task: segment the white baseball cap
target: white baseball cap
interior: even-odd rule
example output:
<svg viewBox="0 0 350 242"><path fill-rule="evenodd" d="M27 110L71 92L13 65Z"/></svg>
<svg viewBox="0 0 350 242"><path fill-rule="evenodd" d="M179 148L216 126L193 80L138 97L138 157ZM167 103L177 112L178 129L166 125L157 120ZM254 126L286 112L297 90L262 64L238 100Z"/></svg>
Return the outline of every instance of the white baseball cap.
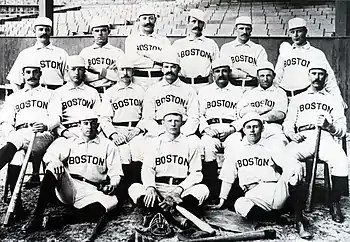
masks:
<svg viewBox="0 0 350 242"><path fill-rule="evenodd" d="M85 67L85 61L81 56L77 55L72 55L67 58L67 62L66 62L68 66L73 67Z"/></svg>
<svg viewBox="0 0 350 242"><path fill-rule="evenodd" d="M205 12L199 9L191 9L189 12L189 16L193 17L201 21L206 22L206 16Z"/></svg>
<svg viewBox="0 0 350 242"><path fill-rule="evenodd" d="M142 16L143 15L153 15L157 16L157 12L155 8L154 7L144 6L146 7L141 7L139 11L138 12L138 17Z"/></svg>
<svg viewBox="0 0 350 242"><path fill-rule="evenodd" d="M173 114L177 114L182 116L182 118L184 114L183 111L183 107L182 109L179 105L169 104L167 105L162 105L161 112L163 119L168 115Z"/></svg>
<svg viewBox="0 0 350 242"><path fill-rule="evenodd" d="M248 121L256 120L261 122L262 124L263 122L263 121L261 117L258 113L254 112L249 112L245 114L242 118L242 127L244 127L246 123L250 122Z"/></svg>
<svg viewBox="0 0 350 242"><path fill-rule="evenodd" d="M266 69L271 70L274 72L274 65L270 62L266 61L262 63L259 63L257 67L257 71Z"/></svg>
<svg viewBox="0 0 350 242"><path fill-rule="evenodd" d="M241 16L237 17L235 22L235 26L239 24L250 25L252 25L252 22L250 17L248 16Z"/></svg>
<svg viewBox="0 0 350 242"><path fill-rule="evenodd" d="M22 70L27 67L37 68L41 68L40 61L38 59L34 58L25 58L23 63L22 64Z"/></svg>
<svg viewBox="0 0 350 242"><path fill-rule="evenodd" d="M92 29L96 27L106 26L109 27L110 25L109 26L109 22L106 18L98 17L94 17L91 22L90 25L90 29Z"/></svg>
<svg viewBox="0 0 350 242"><path fill-rule="evenodd" d="M309 71L313 69L321 69L325 71L326 73L327 71L327 66L325 62L316 61L312 61L309 66Z"/></svg>
<svg viewBox="0 0 350 242"><path fill-rule="evenodd" d="M295 28L306 27L306 21L304 19L296 17L297 18L290 19L288 22L288 29L290 30Z"/></svg>
<svg viewBox="0 0 350 242"><path fill-rule="evenodd" d="M79 118L79 121L87 120L98 119L98 116L95 111L91 109L86 109L88 110L84 110L83 114L82 112Z"/></svg>
<svg viewBox="0 0 350 242"><path fill-rule="evenodd" d="M120 58L117 63L119 68L134 68L134 64L133 61L127 56L125 55L121 57Z"/></svg>
<svg viewBox="0 0 350 242"><path fill-rule="evenodd" d="M52 20L46 17L45 17L39 16L41 17L37 17L34 21L34 27L37 26L47 26L52 27Z"/></svg>
<svg viewBox="0 0 350 242"><path fill-rule="evenodd" d="M220 67L228 66L231 70L231 63L232 65L231 61L227 58L223 58L222 57L215 59L212 63L212 69L214 69Z"/></svg>
<svg viewBox="0 0 350 242"><path fill-rule="evenodd" d="M176 64L180 66L180 59L176 51L172 49L168 49L166 50L165 50L161 52L162 58L162 63L169 63Z"/></svg>

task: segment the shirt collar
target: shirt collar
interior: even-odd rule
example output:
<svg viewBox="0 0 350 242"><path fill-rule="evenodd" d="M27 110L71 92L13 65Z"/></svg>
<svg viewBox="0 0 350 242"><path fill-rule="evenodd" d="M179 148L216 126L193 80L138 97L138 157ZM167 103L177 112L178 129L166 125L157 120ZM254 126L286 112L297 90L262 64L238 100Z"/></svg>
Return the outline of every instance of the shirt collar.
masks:
<svg viewBox="0 0 350 242"><path fill-rule="evenodd" d="M131 82L128 86L123 85L118 82L114 85L117 91L124 89L129 89L127 88L133 89L135 88L135 84Z"/></svg>
<svg viewBox="0 0 350 242"><path fill-rule="evenodd" d="M70 81L65 84L68 90L79 89L84 89L85 87L85 85L83 81L79 86L75 87L71 81Z"/></svg>
<svg viewBox="0 0 350 242"><path fill-rule="evenodd" d="M78 144L89 143L94 143L98 144L100 143L100 139L98 135L94 138L95 139L89 140L87 143L82 137L78 137L76 140L76 141Z"/></svg>
<svg viewBox="0 0 350 242"><path fill-rule="evenodd" d="M52 43L48 44L50 45L45 46L40 43L41 42L36 42L34 46L37 50L45 48L47 49L51 49L52 51L53 47Z"/></svg>
<svg viewBox="0 0 350 242"><path fill-rule="evenodd" d="M262 138L260 138L260 139L257 143L253 144L249 143L247 139L247 136L244 136L242 140L243 141L241 141L244 146L262 146Z"/></svg>
<svg viewBox="0 0 350 242"><path fill-rule="evenodd" d="M153 37L151 38L156 37L155 31L151 34L150 35L146 35L144 32L140 31L139 30L139 35L142 36Z"/></svg>
<svg viewBox="0 0 350 242"><path fill-rule="evenodd" d="M232 42L234 46L234 47L246 45L246 46L251 47L252 43L251 40L249 40L245 43L243 44L238 41L238 38L237 38Z"/></svg>
<svg viewBox="0 0 350 242"><path fill-rule="evenodd" d="M200 37L196 37L188 35L186 38L187 38L187 40L191 41L200 40L198 41L203 41L204 36L202 34Z"/></svg>
<svg viewBox="0 0 350 242"><path fill-rule="evenodd" d="M229 91L232 89L230 89L232 84L228 83L228 85L226 87L222 88L217 85L215 81L209 85L211 86L211 87L216 90L225 90Z"/></svg>
<svg viewBox="0 0 350 242"><path fill-rule="evenodd" d="M102 47L98 46L95 42L92 46L92 48L95 49L100 49L98 48L103 49L112 49L112 47L108 42L103 46Z"/></svg>
<svg viewBox="0 0 350 242"><path fill-rule="evenodd" d="M322 90L318 91L316 91L312 90L312 89L311 85L307 90L306 93L309 94L317 94L326 95L327 93L327 92L324 87Z"/></svg>
<svg viewBox="0 0 350 242"><path fill-rule="evenodd" d="M161 141L164 142L180 142L180 139L182 139L183 135L182 133L177 137L173 140L171 140L169 136L165 133L162 133L160 136Z"/></svg>
<svg viewBox="0 0 350 242"><path fill-rule="evenodd" d="M255 89L259 91L275 91L276 87L272 84L269 88L265 89L263 89L260 85L257 87L252 90L254 90Z"/></svg>
<svg viewBox="0 0 350 242"><path fill-rule="evenodd" d="M162 86L175 86L179 87L180 86L182 81L178 78L171 84L169 84L166 80L162 78L160 82Z"/></svg>
<svg viewBox="0 0 350 242"><path fill-rule="evenodd" d="M311 46L309 42L307 41L305 45L301 46L297 46L294 42L292 45L293 50L294 49L298 48L299 49L310 49Z"/></svg>
<svg viewBox="0 0 350 242"><path fill-rule="evenodd" d="M32 89L31 89L27 86L25 85L23 89L24 92L33 91L39 91L43 89L44 88L40 86L40 85Z"/></svg>

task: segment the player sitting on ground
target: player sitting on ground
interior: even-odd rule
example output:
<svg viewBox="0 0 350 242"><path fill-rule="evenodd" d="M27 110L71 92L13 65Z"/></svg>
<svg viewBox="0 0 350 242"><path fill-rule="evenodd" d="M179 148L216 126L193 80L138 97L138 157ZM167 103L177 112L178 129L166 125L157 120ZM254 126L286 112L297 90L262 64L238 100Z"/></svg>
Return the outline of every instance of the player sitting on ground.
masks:
<svg viewBox="0 0 350 242"><path fill-rule="evenodd" d="M104 214L117 206L118 202L117 198L114 194L121 178L123 174L118 151L116 146L109 140L102 135L97 134L99 123L96 115L90 112L84 114L79 123L80 133L78 137L73 137L68 139L62 138L57 139L48 149L44 157L44 161L47 165L46 172L40 188L39 196L34 213L29 221L22 229L24 232L29 233L39 230L43 227L43 218L45 209L49 201L56 195L61 202L72 207L74 213L54 219L49 217L46 223L46 229L58 224L75 223L85 221L95 221L101 218Z"/></svg>
<svg viewBox="0 0 350 242"><path fill-rule="evenodd" d="M238 198L234 204L235 212L250 220L277 219L280 215L277 210L284 207L289 196L295 212L295 219L300 237L307 239L311 238L311 234L305 230L302 219L302 211L301 206L303 202L302 195L302 186L298 185L302 177L302 165L295 160L289 159L285 155L282 150L274 151L269 146L264 143L265 140L261 138L264 126L260 115L256 113L247 113L242 119L244 137L242 141L236 145L232 151L226 148L224 163L219 177L222 181L220 196L220 203L214 208L221 208L227 198L233 183L238 177L241 188L245 191L244 197Z"/></svg>

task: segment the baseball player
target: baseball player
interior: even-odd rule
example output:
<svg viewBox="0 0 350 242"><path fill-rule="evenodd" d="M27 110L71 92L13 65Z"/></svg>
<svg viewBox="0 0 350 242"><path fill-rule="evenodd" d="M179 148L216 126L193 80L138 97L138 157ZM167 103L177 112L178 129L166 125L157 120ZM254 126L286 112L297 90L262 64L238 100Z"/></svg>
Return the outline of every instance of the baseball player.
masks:
<svg viewBox="0 0 350 242"><path fill-rule="evenodd" d="M38 201L32 217L27 224L22 227L24 232L29 233L39 230L43 227L43 217L45 209L52 196L56 196L63 203L74 208L73 213L60 219L62 223L73 223L85 221L95 221L99 219L107 212L115 208L118 204L118 200L114 193L123 174L117 147L109 140L102 135L98 135L97 129L99 125L97 117L91 110L83 115L79 123L80 135L68 139L62 138L58 138L48 149L44 157L44 161L47 165L46 172L40 190ZM46 227L57 223L58 221L49 216L46 220Z"/></svg>
<svg viewBox="0 0 350 242"><path fill-rule="evenodd" d="M132 82L133 78L133 64L129 58L123 57L125 58L120 58L119 69L120 81L105 92L102 98L101 110L100 111L101 127L104 134L118 146L120 152L124 175L121 184L126 188L120 190L126 192L128 187L135 182L141 182L141 148L144 144L143 135L144 131L139 122L141 118L144 94L145 92L143 88Z"/></svg>
<svg viewBox="0 0 350 242"><path fill-rule="evenodd" d="M288 97L291 97L299 94L307 90L310 84L308 77L309 69L313 62L322 62L326 67L328 75L326 82L325 90L336 96L339 100L343 100L333 71L324 53L320 50L310 45L306 38L307 32L306 21L301 18L294 18L288 21L288 28L293 42L292 46L286 42L282 43L279 50L280 51L275 70L276 74L276 83L285 90Z"/></svg>
<svg viewBox="0 0 350 242"><path fill-rule="evenodd" d="M205 201L209 194L208 188L204 185L200 184L203 176L201 170L201 161L199 149L199 138L196 136L185 136L179 132L182 124L182 119L183 111L174 105L162 110L164 115L163 122L166 132L157 137L150 140L147 146L148 148L144 158L141 175L143 184L135 183L129 187L129 194L135 204L142 206L145 210L152 211L162 210L167 212L173 210L175 205L179 204L194 213L199 214L199 206Z"/></svg>
<svg viewBox="0 0 350 242"><path fill-rule="evenodd" d="M161 108L171 105L175 105L179 107L183 110L184 115L182 120L186 123L181 128L181 132L185 135L190 135L195 133L198 127L199 121L199 115L198 98L194 89L189 85L182 82L178 77L180 69L180 64L179 59L175 51L171 50L162 52L163 58L162 71L164 75L161 81L155 84L146 91L144 101L144 106L142 115L143 119L143 127L148 131L148 135L156 136L164 132L164 126L161 125L162 117Z"/></svg>
<svg viewBox="0 0 350 242"><path fill-rule="evenodd" d="M196 9L191 9L187 19L188 23L187 27L189 33L187 37L174 41L172 46L177 49L177 52L180 58L180 62L181 70L178 77L184 82L191 85L198 93L199 89L206 85L210 82L209 76L212 62L219 57L219 48L215 41L204 36L203 36L202 32L205 26L206 19L205 14L202 10Z"/></svg>
<svg viewBox="0 0 350 242"><path fill-rule="evenodd" d="M214 198L218 196L218 184L217 175L218 165L221 167L222 164L217 164L216 156L219 149L224 149L225 147L224 142L228 136L237 131L231 123L237 119L237 104L243 93L240 88L232 85L229 81L231 70L231 63L229 59L224 59L220 58L213 61L212 66L212 75L215 82L200 89L198 96L199 102L199 119L200 121L199 130L202 135L201 140L204 150L203 177L203 183L207 185L210 191L211 198Z"/></svg>
<svg viewBox="0 0 350 242"><path fill-rule="evenodd" d="M7 138L7 142L0 150L0 170L7 164L10 163L8 167L8 182L11 192L13 192L24 160L25 152L27 149L33 132L37 132L33 145L32 152L34 172L38 174L40 167L40 161L46 149L54 139L54 137L51 132L59 123L59 117L57 111L57 105L51 104L52 91L40 86L40 82L41 72L40 63L30 58L23 66L22 74L25 81L24 88L9 96L2 111L1 118L3 123L2 128ZM17 215L23 212L22 203L18 198L15 210ZM40 177L37 175L32 178L32 181L40 182Z"/></svg>
<svg viewBox="0 0 350 242"><path fill-rule="evenodd" d="M260 63L257 67L257 75L259 86L245 92L239 102L237 106L240 116L244 116L245 113L254 111L260 114L265 123L264 128L263 137L268 140L265 142L271 142L271 147L284 147L288 142L288 141L283 132L281 124L283 123L287 110L288 100L284 90L272 84L275 76L273 63L268 62Z"/></svg>
<svg viewBox="0 0 350 242"><path fill-rule="evenodd" d="M237 86L241 86L244 90L248 90L259 85L256 78L257 73L256 68L261 62L267 62L267 54L264 47L251 41L250 38L252 30L252 23L250 17L245 16L241 16L236 19L235 24L235 32L238 34L235 40L225 44L221 47L220 52L220 57L229 58L232 62L232 84Z"/></svg>
<svg viewBox="0 0 350 242"><path fill-rule="evenodd" d="M330 213L334 221L339 223L343 222L344 218L341 212L339 201L342 193L347 187L348 165L348 160L346 155L340 144L335 141L333 137L343 137L346 133L346 120L340 99L335 99L333 95L326 91L325 86L327 75L327 69L328 65L324 62L319 63L314 61L309 65L309 83L310 87L304 92L298 95L298 98L293 98L289 105L287 115L283 126L285 134L293 141L286 146L292 157L301 161L313 155L315 147L317 132L317 127L322 127L319 151L319 159L329 164L332 176L332 190L330 196Z"/></svg>
<svg viewBox="0 0 350 242"><path fill-rule="evenodd" d="M108 41L108 36L110 32L109 22L107 20L100 17L96 17L91 20L90 28L94 38L94 44L90 46L85 48L81 51L79 55L84 58L85 62L87 65L87 70L85 79L85 83L95 88L99 93L103 93L105 89L106 89L112 85L118 80L118 76L116 72L115 72L119 58L124 54L122 50L118 48L111 45Z"/></svg>
<svg viewBox="0 0 350 242"><path fill-rule="evenodd" d="M214 208L221 208L225 201L235 180L238 178L240 186L245 192L244 196L237 199L234 205L236 213L250 220L275 219L280 215L276 210L280 209L285 206L288 197L290 196L294 209L295 215L295 219L300 237L307 239L311 238L311 234L306 231L302 219L301 198L302 192L299 183L302 177L302 165L298 162L285 155L285 153L276 153L281 151L275 151L265 143L262 137L263 127L263 121L258 113L251 112L246 114L243 118L243 130L244 136L242 142L225 152L225 159L219 177L222 181L220 196L220 203Z"/></svg>
<svg viewBox="0 0 350 242"><path fill-rule="evenodd" d="M67 75L70 79L66 84L55 91L53 98L55 102L59 103L60 119L61 123L55 130L58 136L62 136L68 138L79 135L79 121L81 116L92 109L97 113L101 104L100 96L94 88L87 85L84 82L86 70L85 66L85 62L83 58L79 56L69 56L67 59Z"/></svg>
<svg viewBox="0 0 350 242"><path fill-rule="evenodd" d="M135 67L134 74L134 82L147 90L149 86L159 81L163 75L161 68L161 57L160 52L165 48L170 47L170 41L165 37L159 35L154 32L154 27L157 19L155 8L141 7L138 14L139 31L134 32L125 39L125 54L132 59Z"/></svg>
<svg viewBox="0 0 350 242"><path fill-rule="evenodd" d="M37 17L34 22L34 32L37 40L34 46L27 48L20 52L7 77L11 84L14 91L20 90L24 83L22 75L23 64L27 62L25 61L34 57L34 56L40 60L40 66L42 71L41 84L46 87L50 89L55 89L63 85L64 81L64 73L65 69L66 61L68 55L66 51L60 48L53 45L50 41L50 37L52 29L52 22L49 18L43 17Z"/></svg>

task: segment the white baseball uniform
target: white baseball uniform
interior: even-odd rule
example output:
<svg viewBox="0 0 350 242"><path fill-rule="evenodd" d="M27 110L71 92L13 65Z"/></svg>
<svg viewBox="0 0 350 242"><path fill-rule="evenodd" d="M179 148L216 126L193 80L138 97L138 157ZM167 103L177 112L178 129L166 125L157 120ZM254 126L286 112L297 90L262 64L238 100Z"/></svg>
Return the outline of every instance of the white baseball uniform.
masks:
<svg viewBox="0 0 350 242"><path fill-rule="evenodd" d="M166 80L163 79L149 88L146 92L144 100L144 106L142 115L144 128L152 135L158 135L164 131L164 127L160 124L163 117L164 113L159 110L166 110L166 105L175 105L180 107L183 111L185 124L181 128L181 132L185 135L190 135L195 133L198 127L199 121L199 108L197 95L194 89L189 85L184 83L179 79L178 79L170 85Z"/></svg>
<svg viewBox="0 0 350 242"><path fill-rule="evenodd" d="M137 199L145 194L148 187L155 187L162 197L166 197L168 193L171 193L175 186L180 186L184 190L180 197L191 195L198 199L200 205L205 201L209 194L208 188L204 184L199 184L202 180L203 176L201 170L202 169L199 151L199 138L193 135L189 136L185 136L181 134L174 140L170 140L167 134L164 133L153 139L151 139L147 145L147 152L145 155L141 175L143 184L135 183L129 188L129 195L136 204Z"/></svg>
<svg viewBox="0 0 350 242"><path fill-rule="evenodd" d="M243 87L243 90L248 90L259 85L256 80L247 77L247 73L251 76L256 77L257 73L257 66L261 63L265 63L267 60L267 54L263 46L255 43L249 40L244 44L239 43L237 39L221 46L220 53L220 58L229 58L232 62L232 75L233 79L232 84Z"/></svg>
<svg viewBox="0 0 350 242"><path fill-rule="evenodd" d="M134 82L142 87L146 90L153 84L159 81L163 75L161 68L161 59L162 61L161 52L162 50L171 47L170 41L166 37L153 33L151 35L147 35L141 32L134 32L126 38L125 43L125 54L133 61L135 69L134 70ZM150 58L144 56L146 55L150 57Z"/></svg>
<svg viewBox="0 0 350 242"><path fill-rule="evenodd" d="M117 185L123 173L121 166L120 158L118 150L114 143L101 135L99 135L95 138L87 142L81 137L75 137L67 139L63 138L59 138L52 143L44 157L44 161L47 165L47 169L54 173L52 162L62 162L65 166L65 172L61 175L54 175L58 181L58 185L56 189L56 195L64 204L70 204L79 209L95 202L101 203L108 211L112 209L117 205L118 201L116 196L107 195L97 189L97 185L105 182L108 176L110 179L110 184ZM74 177L82 177L90 182L80 180Z"/></svg>
<svg viewBox="0 0 350 242"><path fill-rule="evenodd" d="M204 36L201 36L196 38L189 36L174 41L173 46L177 51L180 61L181 71L180 69L179 77L182 81L188 84L191 84L194 89L198 92L201 88L209 83L209 76L211 69L211 63L219 57L219 48L215 41Z"/></svg>
<svg viewBox="0 0 350 242"><path fill-rule="evenodd" d="M305 136L305 140L299 143L292 142L287 145L287 149L290 154L294 158L301 161L313 155L315 148L317 132L315 125L318 116L323 115L329 122L335 126L335 133L332 134L324 130L321 131L321 135L319 151L319 156L320 160L327 162L330 167L332 175L342 177L348 175L348 160L346 155L340 144L335 141L333 137L343 137L346 133L346 120L341 102L324 89L318 92L313 92L310 88L308 90L298 95L298 97L291 99L285 121L283 124L285 134L290 137L293 134L297 132Z"/></svg>
<svg viewBox="0 0 350 242"><path fill-rule="evenodd" d="M101 123L101 127L106 136L110 138L113 133L119 133L126 134L137 127L140 127L139 122L141 118L144 94L145 92L143 88L136 84L132 83L126 87L117 83L106 91L106 92L102 97L102 102L99 114L101 118L100 123ZM133 161L141 161L141 156L140 147L142 147L143 140L143 136L140 134L125 144L119 146L120 151L123 164L129 164Z"/></svg>
<svg viewBox="0 0 350 242"><path fill-rule="evenodd" d="M85 60L87 67L104 68L107 76L105 77L99 74L94 74L90 72L86 71L85 83L92 86L96 88L103 88L109 87L114 84L117 80L117 73L114 74L115 78L109 79L107 72L114 72L114 70L106 69L113 65L118 63L118 59L124 54L122 50L116 47L115 47L108 43L101 47L94 43L94 44L90 46L85 48L81 51L79 55Z"/></svg>
<svg viewBox="0 0 350 242"><path fill-rule="evenodd" d="M225 132L230 129L230 125L233 121L237 120L237 104L241 97L243 93L241 89L229 83L226 87L220 88L215 82L211 84L202 88L198 95L200 113L199 111L200 119L199 131L202 133L206 128L212 128L216 129L220 132ZM216 160L216 155L219 148L225 148L224 142L221 142L219 138L210 136L204 134L201 139L204 149L205 161L208 162Z"/></svg>
<svg viewBox="0 0 350 242"><path fill-rule="evenodd" d="M6 79L15 84L20 85L24 82L22 74L22 69L27 60L34 57L39 60L42 73L40 80L41 84L48 85L55 85L59 86L63 85L64 81L64 74L66 66L66 60L68 56L67 52L64 50L51 44L47 46L43 46L39 43L36 43L35 45L26 49L22 50L19 54L8 75Z"/></svg>

